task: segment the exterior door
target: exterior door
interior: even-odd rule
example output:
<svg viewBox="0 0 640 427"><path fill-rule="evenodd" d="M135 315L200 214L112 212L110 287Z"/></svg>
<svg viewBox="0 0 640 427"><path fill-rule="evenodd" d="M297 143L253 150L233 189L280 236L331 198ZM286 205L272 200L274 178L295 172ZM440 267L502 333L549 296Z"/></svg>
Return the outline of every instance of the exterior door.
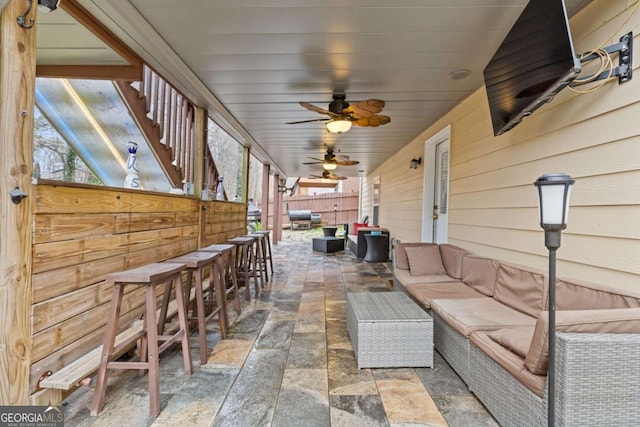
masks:
<svg viewBox="0 0 640 427"><path fill-rule="evenodd" d="M433 202L433 242L438 243L447 243L447 227L448 221L447 217L448 207L449 155L449 141L447 140L437 144L436 148L435 163L434 195Z"/></svg>
<svg viewBox="0 0 640 427"><path fill-rule="evenodd" d="M446 243L448 239L448 209L449 165L450 126L449 125L425 142L424 160L424 174L423 197L422 242Z"/></svg>

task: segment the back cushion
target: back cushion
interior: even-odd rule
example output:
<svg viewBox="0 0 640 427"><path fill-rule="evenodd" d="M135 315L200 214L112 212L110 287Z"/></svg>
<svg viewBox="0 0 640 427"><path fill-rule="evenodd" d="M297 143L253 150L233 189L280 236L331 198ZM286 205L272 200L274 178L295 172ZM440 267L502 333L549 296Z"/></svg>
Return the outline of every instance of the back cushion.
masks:
<svg viewBox="0 0 640 427"><path fill-rule="evenodd" d="M415 242L413 243L401 243L396 246L396 268L400 269L409 270L409 264L406 253L405 248L409 247L426 246L436 246L436 244L428 243Z"/></svg>
<svg viewBox="0 0 640 427"><path fill-rule="evenodd" d="M432 275L446 275L447 273L442 261L439 249L437 245L432 246L417 246L404 248L405 249L410 269L411 276Z"/></svg>
<svg viewBox="0 0 640 427"><path fill-rule="evenodd" d="M629 308L640 307L640 293L621 289L615 289L602 285L584 282L571 279L562 279L558 278L556 282L556 310L577 310L600 309Z"/></svg>
<svg viewBox="0 0 640 427"><path fill-rule="evenodd" d="M472 288L488 296L493 296L499 268L500 264L497 260L486 258L471 256L468 255L463 257L462 264L462 273L461 278L463 282Z"/></svg>
<svg viewBox="0 0 640 427"><path fill-rule="evenodd" d="M529 270L529 267L501 264L498 272L494 294L494 298L498 301L532 317L537 317L544 305L544 292L545 278L543 273Z"/></svg>
<svg viewBox="0 0 640 427"><path fill-rule="evenodd" d="M364 223L353 223L352 226L352 230L350 234L354 234L357 235L358 233L358 228L367 227L368 227L368 224Z"/></svg>
<svg viewBox="0 0 640 427"><path fill-rule="evenodd" d="M447 271L448 275L456 279L460 279L462 272L462 260L467 251L459 247L449 244L441 244L439 247L442 261Z"/></svg>

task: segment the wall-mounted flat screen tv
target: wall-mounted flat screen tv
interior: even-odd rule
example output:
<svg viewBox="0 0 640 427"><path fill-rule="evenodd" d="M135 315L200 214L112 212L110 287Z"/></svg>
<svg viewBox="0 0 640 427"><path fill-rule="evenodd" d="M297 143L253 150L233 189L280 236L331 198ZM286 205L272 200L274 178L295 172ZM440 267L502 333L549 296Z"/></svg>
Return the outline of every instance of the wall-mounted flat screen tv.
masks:
<svg viewBox="0 0 640 427"><path fill-rule="evenodd" d="M581 70L580 62L574 51L564 0L530 0L520 16L484 70L484 77L494 134L499 135L511 129L545 103L549 101L575 78Z"/></svg>

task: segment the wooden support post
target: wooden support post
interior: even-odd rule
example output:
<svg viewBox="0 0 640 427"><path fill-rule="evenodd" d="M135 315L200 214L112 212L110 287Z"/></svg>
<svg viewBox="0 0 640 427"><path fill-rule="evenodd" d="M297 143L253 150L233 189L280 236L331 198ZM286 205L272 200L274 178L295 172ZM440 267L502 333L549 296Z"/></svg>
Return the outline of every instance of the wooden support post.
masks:
<svg viewBox="0 0 640 427"><path fill-rule="evenodd" d="M205 162L207 146L207 127L208 113L206 109L196 107L195 112L194 135L194 164L193 185L194 195L199 197L203 189L203 185L205 177L206 166ZM199 232L198 247L205 246L205 241L206 213L203 208L203 202L200 202L199 219Z"/></svg>
<svg viewBox="0 0 640 427"><path fill-rule="evenodd" d="M0 405L24 405L28 402L29 374L31 362L31 338L30 315L32 297L31 262L32 216L33 192L31 182L33 155L33 119L35 86L36 38L37 23L30 29L21 28L17 23L17 17L24 13L25 2L10 1L0 15L0 207L0 229L2 233L0 240ZM28 196L14 203L10 193L15 190L23 192ZM27 21L31 18L36 19L34 7Z"/></svg>
<svg viewBox="0 0 640 427"><path fill-rule="evenodd" d="M268 230L269 198L269 174L270 166L267 164L263 164L262 179L262 194L261 207L262 211L261 213L263 230Z"/></svg>
<svg viewBox="0 0 640 427"><path fill-rule="evenodd" d="M193 177L194 195L200 195L203 188L204 177L206 168L205 161L205 157L207 141L207 122L208 118L206 109L196 107L195 112L194 137L194 173Z"/></svg>
<svg viewBox="0 0 640 427"><path fill-rule="evenodd" d="M274 202L273 207L273 231L272 236L273 244L276 245L281 239L282 222L280 210L281 206L280 192L279 190L280 178L279 174L274 174L273 194L273 198Z"/></svg>

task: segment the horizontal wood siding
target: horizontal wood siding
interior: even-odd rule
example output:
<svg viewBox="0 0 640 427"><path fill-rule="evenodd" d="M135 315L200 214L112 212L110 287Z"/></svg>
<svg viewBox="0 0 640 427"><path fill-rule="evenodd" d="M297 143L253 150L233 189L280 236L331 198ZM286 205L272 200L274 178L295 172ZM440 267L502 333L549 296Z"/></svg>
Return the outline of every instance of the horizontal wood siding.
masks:
<svg viewBox="0 0 640 427"><path fill-rule="evenodd" d="M64 184L44 181L35 186L35 208L33 242L33 285L31 369L30 391L34 392L38 377L47 370L55 371L101 344L111 300L112 284L105 281L106 274L140 266L152 262L159 262L198 249L200 240L207 244L223 242L228 238L246 233L246 205L226 202L203 202L196 198L123 189ZM145 289L128 287L122 304L120 331L142 315Z"/></svg>
<svg viewBox="0 0 640 427"><path fill-rule="evenodd" d="M545 172L565 172L575 178L568 227L563 233L561 247L558 251L558 274L624 288L637 290L640 282L640 136L640 80L635 71L633 81L620 85L615 78L593 93L578 94L566 89L511 131L499 137L493 137L485 88L476 91L376 170L368 178L380 174L382 183L380 222L391 230L392 235L404 241L420 240L422 219L423 169L409 170L408 163L411 158L423 155L425 141L450 124L451 130L449 221L448 234L449 242L462 246L474 253L528 265L545 270L548 262L543 233L538 224L537 195L533 182ZM572 34L577 53L615 42L629 30L637 34L640 29L640 14L636 14L618 30L631 11L632 1L595 0L571 19ZM640 61L635 61L636 70Z"/></svg>

